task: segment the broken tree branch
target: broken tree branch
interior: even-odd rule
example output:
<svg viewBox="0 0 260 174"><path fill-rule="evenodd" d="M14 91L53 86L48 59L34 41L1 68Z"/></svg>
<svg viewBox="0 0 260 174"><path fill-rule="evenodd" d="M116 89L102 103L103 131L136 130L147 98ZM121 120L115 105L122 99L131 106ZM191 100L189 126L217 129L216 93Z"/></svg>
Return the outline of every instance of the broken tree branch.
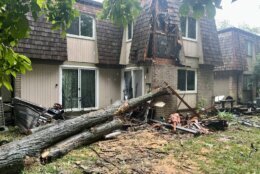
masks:
<svg viewBox="0 0 260 174"><path fill-rule="evenodd" d="M66 154L72 150L77 148L83 145L87 145L97 141L104 138L104 136L108 134L117 129L120 129L122 126L122 122L119 120L113 120L112 122L106 123L99 126L83 132L68 138L45 150L44 151L41 155L41 161L44 163L50 162Z"/></svg>
<svg viewBox="0 0 260 174"><path fill-rule="evenodd" d="M109 106L109 107L77 117L73 119L64 121L44 130L37 132L36 133L23 138L20 140L9 143L0 147L0 171L3 173L19 173L24 166L24 158L27 156L38 156L42 150L47 148L69 137L79 133L84 130L112 119L114 115L122 114L141 104L150 100L157 97L164 95L168 93L166 88L160 88L152 92L143 96L129 100L127 103Z"/></svg>

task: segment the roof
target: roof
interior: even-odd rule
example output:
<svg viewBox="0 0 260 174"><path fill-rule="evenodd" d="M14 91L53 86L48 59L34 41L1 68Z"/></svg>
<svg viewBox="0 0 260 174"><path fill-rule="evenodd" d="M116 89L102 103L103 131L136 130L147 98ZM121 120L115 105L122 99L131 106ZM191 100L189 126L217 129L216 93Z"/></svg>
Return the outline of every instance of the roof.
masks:
<svg viewBox="0 0 260 174"><path fill-rule="evenodd" d="M222 71L231 70L244 71L248 69L247 58L247 43L248 41L252 42L255 46L255 49L254 49L256 53L260 53L260 36L257 35L241 29L233 27L231 27L226 29L218 31L219 40L224 64L223 66L219 66L214 69L217 71Z"/></svg>
<svg viewBox="0 0 260 174"><path fill-rule="evenodd" d="M219 41L216 26L215 21L214 19L202 18L200 21L200 29L202 45L203 55L204 64L207 64L216 66L223 65L223 62L221 54Z"/></svg>
<svg viewBox="0 0 260 174"><path fill-rule="evenodd" d="M27 56L32 59L54 60L63 61L67 60L67 50L66 39L61 37L61 31L55 30L55 31L51 29L52 25L49 23L47 23L45 18L44 17L40 17L37 21L34 21L33 17L30 15L27 16L29 23L31 29L29 38L20 40L18 45L15 49L15 52L16 51Z"/></svg>
<svg viewBox="0 0 260 174"><path fill-rule="evenodd" d="M219 35L221 33L229 32L230 31L234 31L242 33L252 37L255 37L260 38L260 35L247 31L239 28L233 27L227 27L229 28L222 29L218 31Z"/></svg>
<svg viewBox="0 0 260 174"><path fill-rule="evenodd" d="M159 15L160 11L156 9L154 1L146 1L146 2L140 15L137 19L134 25L134 29L133 33L132 44L130 54L130 61L134 63L142 62L148 59L145 58L151 58L153 57L147 55L147 53L153 46L149 45L150 41L148 41L158 37L160 35L158 34L153 33L153 27L155 27L152 23L154 22L155 18L153 13L154 9ZM178 6L176 5L178 1L179 0L166 0L167 4L167 9L164 9L164 12L160 13L166 15L168 20L166 21L168 25L179 25L179 20L177 10L178 12Z"/></svg>
<svg viewBox="0 0 260 174"><path fill-rule="evenodd" d="M97 43L98 51L99 63L102 64L106 64L119 65L120 57L122 42L123 32L123 28L121 27L116 26L109 21L99 20L98 19L96 27L97 35Z"/></svg>
<svg viewBox="0 0 260 174"><path fill-rule="evenodd" d="M102 7L102 3L94 0L76 0L76 2L87 5L90 5L98 7Z"/></svg>

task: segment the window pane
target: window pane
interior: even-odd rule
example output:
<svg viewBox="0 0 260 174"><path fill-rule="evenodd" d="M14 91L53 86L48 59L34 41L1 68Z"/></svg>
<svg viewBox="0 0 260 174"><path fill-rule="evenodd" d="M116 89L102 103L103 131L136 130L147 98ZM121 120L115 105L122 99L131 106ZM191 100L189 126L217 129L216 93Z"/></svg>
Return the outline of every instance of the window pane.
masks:
<svg viewBox="0 0 260 174"><path fill-rule="evenodd" d="M188 38L196 39L196 20L192 18L189 17L188 20Z"/></svg>
<svg viewBox="0 0 260 174"><path fill-rule="evenodd" d="M252 42L248 41L247 44L247 54L248 56L252 56L252 50L253 52L252 47Z"/></svg>
<svg viewBox="0 0 260 174"><path fill-rule="evenodd" d="M133 93L132 84L132 80L131 71L128 71L124 72L125 88L123 92L124 92L124 99L129 99L133 98Z"/></svg>
<svg viewBox="0 0 260 174"><path fill-rule="evenodd" d="M128 26L128 40L132 39L132 23L129 23Z"/></svg>
<svg viewBox="0 0 260 174"><path fill-rule="evenodd" d="M81 70L81 108L95 107L95 74L95 70Z"/></svg>
<svg viewBox="0 0 260 174"><path fill-rule="evenodd" d="M84 14L81 14L81 22L80 20L81 28L81 34L82 36L93 37L93 18Z"/></svg>
<svg viewBox="0 0 260 174"><path fill-rule="evenodd" d="M190 90L195 90L195 71L187 71L187 88L188 92Z"/></svg>
<svg viewBox="0 0 260 174"><path fill-rule="evenodd" d="M62 104L65 109L72 108L78 108L78 70L70 69L63 69L62 72Z"/></svg>
<svg viewBox="0 0 260 174"><path fill-rule="evenodd" d="M182 36L185 37L186 35L186 17L181 17L180 20L181 26Z"/></svg>
<svg viewBox="0 0 260 174"><path fill-rule="evenodd" d="M75 35L79 35L79 19L77 16L73 21L70 27L67 31L67 33Z"/></svg>
<svg viewBox="0 0 260 174"><path fill-rule="evenodd" d="M186 89L186 71L184 70L178 70L178 82L177 86L178 90L185 91Z"/></svg>

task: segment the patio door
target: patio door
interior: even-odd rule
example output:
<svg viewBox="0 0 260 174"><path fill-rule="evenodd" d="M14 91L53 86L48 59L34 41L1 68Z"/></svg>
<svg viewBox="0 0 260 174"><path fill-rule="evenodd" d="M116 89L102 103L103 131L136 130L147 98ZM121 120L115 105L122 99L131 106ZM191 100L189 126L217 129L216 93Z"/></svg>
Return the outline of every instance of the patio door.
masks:
<svg viewBox="0 0 260 174"><path fill-rule="evenodd" d="M141 69L135 69L131 70L127 70L123 72L123 99L129 99L138 97L142 95L143 95L143 70Z"/></svg>
<svg viewBox="0 0 260 174"><path fill-rule="evenodd" d="M83 110L88 108L92 108L96 107L96 71L94 70L82 69L62 69L62 104L65 109L70 110Z"/></svg>

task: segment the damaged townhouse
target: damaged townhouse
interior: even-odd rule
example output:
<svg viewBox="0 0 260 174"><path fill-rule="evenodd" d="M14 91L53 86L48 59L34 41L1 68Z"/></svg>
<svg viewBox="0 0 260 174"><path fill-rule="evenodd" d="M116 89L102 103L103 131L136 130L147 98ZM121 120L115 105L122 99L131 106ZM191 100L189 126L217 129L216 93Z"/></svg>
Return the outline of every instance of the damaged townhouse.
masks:
<svg viewBox="0 0 260 174"><path fill-rule="evenodd" d="M260 36L237 28L231 27L219 31L218 33L221 50L224 64L221 66L215 66L215 87L214 92L215 96L223 95L226 97L230 96L239 103L244 103L251 102L256 100L257 90L257 86L254 80L253 73L256 62L257 54L260 54Z"/></svg>
<svg viewBox="0 0 260 174"><path fill-rule="evenodd" d="M96 19L96 15L102 8L102 3L91 0L78 0L75 6L80 12L80 16L75 19L67 33L66 39L61 37L60 32L51 30L51 26L42 18L35 22L30 15L31 37L23 40L15 50L26 55L32 60L33 71L17 77L13 82L14 92L8 96L5 91L5 98L10 98L16 96L46 107L50 107L57 102L62 104L66 111L94 110L111 104L118 100L123 100L140 96L162 85L164 81L169 83L191 107L195 108L200 101L204 99L206 107L211 105L213 97L214 71L214 66L222 66L222 61L217 32L214 20L205 18L199 20L189 17L179 17L179 0L159 0L141 1L143 9L139 17L124 29L114 25L110 22ZM167 96L161 99L166 103L165 108L157 108L156 115L168 116L170 113L187 108L182 104L179 106L179 98Z"/></svg>

